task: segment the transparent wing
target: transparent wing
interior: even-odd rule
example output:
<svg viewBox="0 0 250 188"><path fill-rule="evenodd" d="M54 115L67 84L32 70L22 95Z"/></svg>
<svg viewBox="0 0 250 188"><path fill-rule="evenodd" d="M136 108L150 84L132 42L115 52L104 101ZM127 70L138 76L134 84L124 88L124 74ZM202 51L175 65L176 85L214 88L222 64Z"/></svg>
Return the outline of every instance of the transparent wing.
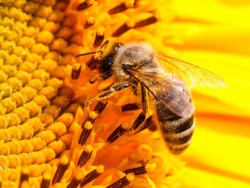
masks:
<svg viewBox="0 0 250 188"><path fill-rule="evenodd" d="M180 78L184 80L190 87L201 86L205 86L217 88L222 88L226 87L226 84L222 78L211 72L200 67L187 62L182 61L165 55L158 55L159 62L165 71L176 75Z"/></svg>
<svg viewBox="0 0 250 188"><path fill-rule="evenodd" d="M148 69L148 68L141 70L140 72L134 71L131 72L140 82L144 84L149 91L156 99L160 101L171 111L177 115L182 116L188 116L192 114L194 109L193 105L191 101L191 96L189 90L190 87L199 86L207 86L211 87L220 88L227 86L222 78L200 67L168 56L162 56L162 55L157 57L160 65L153 68Z"/></svg>
<svg viewBox="0 0 250 188"><path fill-rule="evenodd" d="M189 88L182 79L180 79L173 74L172 73L168 73L159 68L150 68L152 69L147 69L143 71L138 74L138 72L132 71L131 70L132 75L140 81L153 96L157 101L161 102L165 108L169 110L173 113L181 117L185 117L190 116L193 112L194 108L192 103L191 100L191 96L189 90Z"/></svg>

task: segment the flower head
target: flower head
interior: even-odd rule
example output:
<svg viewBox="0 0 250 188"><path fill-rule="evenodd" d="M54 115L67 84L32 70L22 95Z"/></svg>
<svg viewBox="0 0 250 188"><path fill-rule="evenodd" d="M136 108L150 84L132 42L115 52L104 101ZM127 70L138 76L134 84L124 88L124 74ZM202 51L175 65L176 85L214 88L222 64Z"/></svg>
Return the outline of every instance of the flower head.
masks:
<svg viewBox="0 0 250 188"><path fill-rule="evenodd" d="M22 0L0 2L0 101L0 182L3 187L31 186L36 187L75 187L79 185L86 187L99 187L118 188L126 186L137 187L205 187L208 176L213 186L219 176L226 175L222 179L230 182L234 187L247 184L249 174L245 173L249 165L242 166L248 161L246 150L248 141L247 139L249 114L247 92L238 92L241 87L249 91L249 81L245 75L248 57L241 57L248 52L240 35L250 28L238 24L231 16L231 22L215 13L213 17L207 17L202 4L190 3L181 0L167 1L159 0L152 2L146 0L106 2L101 0L44 1L36 0L26 2ZM159 132L146 129L137 134L119 136L121 135L113 133L117 130L122 132L133 123L141 111L124 112L121 107L132 101L138 100L130 90L113 96L110 100L98 101L87 108L83 105L86 101L95 97L113 82L112 78L102 81L97 80L98 73L95 69L95 62L99 60L99 55L74 58L75 55L99 49L105 40L127 43L133 41L143 41L151 44L159 52L192 62L215 72L225 79L229 89L219 90L199 88L194 90L193 95L197 111L197 132L194 137L194 142L183 156L188 165L180 170L184 163L168 152ZM209 9L219 12L226 7L224 14L229 16L234 10L225 1L220 3L214 0L213 3L206 2L208 7L218 7ZM222 34L229 31L231 41L236 45L227 45L229 39ZM237 15L242 18L244 9L239 3ZM208 155L214 150L218 152L223 151L223 155ZM234 24L239 27L239 31L230 27ZM243 162L236 162L235 157L242 159ZM232 148L241 153L232 153ZM240 126L240 130L235 126L236 122ZM234 69L236 61L238 69ZM216 60L217 64L210 64ZM227 73L234 73L234 77ZM243 48L234 48L239 45ZM227 163L233 163L229 167ZM222 183L218 185L230 185Z"/></svg>
<svg viewBox="0 0 250 188"><path fill-rule="evenodd" d="M1 142L0 171L1 183L2 187L17 186L32 186L36 187L61 186L75 187L80 184L82 186L113 187L122 187L128 185L139 187L152 186L163 187L167 184L171 184L171 180L167 181L165 177L173 173L181 163L169 154L158 133L146 130L139 134L124 137L110 144L106 140L122 121L129 121L131 114L135 119L139 112L123 114L120 109L122 102L127 101L126 97L118 95L108 102L98 102L98 106L89 110L84 108L83 102L97 94L107 83L93 83L89 82L96 73L86 64L82 63L82 68L80 76L76 81L70 78L69 69L80 69L74 57L77 54L97 48L102 44L104 39L116 40L127 42L133 38L139 40L148 40L146 36L151 36L150 32L155 28L151 26L158 23L157 3L153 3L151 7L147 1L134 1L118 2L114 4L98 1L76 1L28 1L10 1L1 3L1 59L0 86L1 94L0 117L1 127L0 134ZM78 62L84 62L84 58L79 58ZM144 31L142 27L148 27L148 31Z"/></svg>

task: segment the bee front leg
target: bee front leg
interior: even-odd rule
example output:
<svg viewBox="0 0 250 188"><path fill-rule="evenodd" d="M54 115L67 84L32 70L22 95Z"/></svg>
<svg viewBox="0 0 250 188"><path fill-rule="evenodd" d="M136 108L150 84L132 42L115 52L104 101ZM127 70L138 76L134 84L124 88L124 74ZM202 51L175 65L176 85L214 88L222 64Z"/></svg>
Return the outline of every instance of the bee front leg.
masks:
<svg viewBox="0 0 250 188"><path fill-rule="evenodd" d="M115 94L116 93L124 90L130 87L130 84L128 83L119 83L112 85L110 89L103 92L96 97L84 103L85 107L87 107L92 103L96 101L98 101L94 109L94 111L87 116L81 127L82 127L82 132L78 141L78 143L83 146L90 135L90 134L92 130L92 125L95 121L97 114L100 114L105 108L108 102L108 98Z"/></svg>
<svg viewBox="0 0 250 188"><path fill-rule="evenodd" d="M107 99L117 93L129 88L130 86L131 88L131 84L129 83L119 83L112 85L109 90L107 90L103 92L96 97L89 100L90 101L85 102L84 106L87 107L94 102L102 100Z"/></svg>

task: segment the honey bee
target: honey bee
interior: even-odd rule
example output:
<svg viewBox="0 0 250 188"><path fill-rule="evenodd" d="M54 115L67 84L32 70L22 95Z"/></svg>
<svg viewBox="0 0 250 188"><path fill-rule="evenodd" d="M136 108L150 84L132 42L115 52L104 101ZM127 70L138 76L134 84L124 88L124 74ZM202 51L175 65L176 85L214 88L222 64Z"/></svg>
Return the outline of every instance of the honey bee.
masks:
<svg viewBox="0 0 250 188"><path fill-rule="evenodd" d="M124 90L130 88L137 94L138 87L140 89L142 113L138 117L130 129L124 132L138 132L153 123L151 116L147 118L149 98L152 100L155 107L156 114L153 114L158 121L159 127L166 144L170 151L175 154L179 154L189 146L194 129L194 105L192 101L190 90L191 86L199 85L218 86L224 86L224 82L221 78L210 72L192 64L178 60L174 58L156 53L152 46L148 44L139 42L126 44L118 43L113 43L106 41L100 50L77 55L76 57L94 53L101 53L101 58L99 62L97 68L100 73L100 77L104 80L114 75L116 82L108 89L104 91L96 97L86 102L85 105L87 106L96 101L105 100L116 93ZM108 138L111 143L118 135L123 135L122 131L115 132L112 138Z"/></svg>

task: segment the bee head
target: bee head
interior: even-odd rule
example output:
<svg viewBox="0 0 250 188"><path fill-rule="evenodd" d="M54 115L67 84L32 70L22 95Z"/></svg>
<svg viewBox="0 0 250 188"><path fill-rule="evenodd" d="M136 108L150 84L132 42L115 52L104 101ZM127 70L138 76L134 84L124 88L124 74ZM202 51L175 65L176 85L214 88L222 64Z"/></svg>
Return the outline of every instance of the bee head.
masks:
<svg viewBox="0 0 250 188"><path fill-rule="evenodd" d="M101 53L100 60L97 66L98 71L101 73L101 77L102 79L106 79L113 75L111 68L114 62L114 59L116 55L124 45L121 43L115 42L111 42L108 40L104 42L100 50L97 50L81 54L76 55L75 58L91 54Z"/></svg>
<svg viewBox="0 0 250 188"><path fill-rule="evenodd" d="M113 75L112 67L114 63L114 60L116 56L120 51L121 49L124 45L121 43L116 42L112 42L106 41L102 46L102 50L103 52L101 58L101 60L99 64L98 69L101 74L102 79L106 79Z"/></svg>

